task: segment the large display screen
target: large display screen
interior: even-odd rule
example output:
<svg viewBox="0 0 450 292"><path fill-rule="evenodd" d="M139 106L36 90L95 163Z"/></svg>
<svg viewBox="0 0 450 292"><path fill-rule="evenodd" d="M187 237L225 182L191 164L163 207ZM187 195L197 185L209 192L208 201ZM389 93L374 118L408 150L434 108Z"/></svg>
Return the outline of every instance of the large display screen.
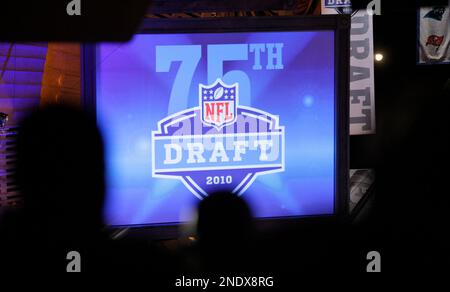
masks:
<svg viewBox="0 0 450 292"><path fill-rule="evenodd" d="M101 44L97 46L96 67L96 101L97 117L105 139L108 189L104 216L109 225L160 224L186 222L192 219L194 209L204 197L219 189L227 189L243 197L257 218L271 218L335 214L336 145L335 126L335 31L325 31L251 32L160 34L138 34L130 42L123 44Z"/></svg>

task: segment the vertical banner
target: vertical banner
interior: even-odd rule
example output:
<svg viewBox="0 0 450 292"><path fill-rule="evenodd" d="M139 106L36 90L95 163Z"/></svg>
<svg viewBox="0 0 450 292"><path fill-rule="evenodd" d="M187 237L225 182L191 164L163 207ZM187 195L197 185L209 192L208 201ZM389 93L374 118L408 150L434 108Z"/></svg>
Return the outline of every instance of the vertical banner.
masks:
<svg viewBox="0 0 450 292"><path fill-rule="evenodd" d="M376 126L375 111L374 67L373 25L373 16L368 14L367 10L362 10L352 11L351 0L322 0L322 14L351 14L352 16L350 53L351 57L350 64L351 65L350 74L350 134L355 135L374 134Z"/></svg>
<svg viewBox="0 0 450 292"><path fill-rule="evenodd" d="M419 19L419 64L450 63L450 7L440 6L434 6L432 7L424 7L420 8L418 13Z"/></svg>

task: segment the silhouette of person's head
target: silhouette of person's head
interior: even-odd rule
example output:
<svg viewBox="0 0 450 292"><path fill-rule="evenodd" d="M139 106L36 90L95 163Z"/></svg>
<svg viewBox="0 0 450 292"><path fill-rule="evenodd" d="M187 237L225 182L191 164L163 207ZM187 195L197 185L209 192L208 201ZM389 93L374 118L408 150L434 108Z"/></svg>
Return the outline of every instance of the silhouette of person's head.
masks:
<svg viewBox="0 0 450 292"><path fill-rule="evenodd" d="M78 245L93 240L93 236L98 235L103 224L102 219L102 212L105 186L104 171L103 142L94 118L76 108L60 106L50 106L36 110L26 117L20 124L17 139L17 183L24 197L24 211L29 229L34 231L40 237L45 235L47 242Z"/></svg>
<svg viewBox="0 0 450 292"><path fill-rule="evenodd" d="M200 202L198 209L198 216L197 231L200 243L209 246L226 246L230 247L243 244L252 234L252 215L250 209L245 201L240 197L232 193L224 191L220 191L210 195Z"/></svg>

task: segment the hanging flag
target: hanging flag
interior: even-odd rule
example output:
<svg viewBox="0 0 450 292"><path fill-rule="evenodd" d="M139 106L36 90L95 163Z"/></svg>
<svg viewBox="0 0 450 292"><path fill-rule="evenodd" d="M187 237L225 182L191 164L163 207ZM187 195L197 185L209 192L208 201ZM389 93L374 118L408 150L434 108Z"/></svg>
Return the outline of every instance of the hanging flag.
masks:
<svg viewBox="0 0 450 292"><path fill-rule="evenodd" d="M350 134L355 135L374 134L376 129L375 108L374 68L373 24L373 16L368 14L367 10L352 10L351 0L322 0L322 14L351 14L352 18L351 37L351 41L350 46L351 50L350 69L351 74L350 79Z"/></svg>
<svg viewBox="0 0 450 292"><path fill-rule="evenodd" d="M419 9L419 63L425 64L442 63L450 63L450 11L449 7L443 6L435 6L431 7L423 7Z"/></svg>

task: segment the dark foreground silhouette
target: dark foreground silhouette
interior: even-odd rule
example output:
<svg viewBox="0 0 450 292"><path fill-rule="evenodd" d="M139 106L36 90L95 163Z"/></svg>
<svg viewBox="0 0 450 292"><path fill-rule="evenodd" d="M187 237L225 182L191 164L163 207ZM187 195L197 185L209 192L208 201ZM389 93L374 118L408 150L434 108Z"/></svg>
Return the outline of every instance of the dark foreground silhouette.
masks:
<svg viewBox="0 0 450 292"><path fill-rule="evenodd" d="M198 221L197 225L198 241L200 252L200 258L203 270L211 270L245 269L249 267L252 257L251 248L254 242L254 228L252 216L250 209L243 199L231 193L221 191L210 195L201 201L198 207Z"/></svg>
<svg viewBox="0 0 450 292"><path fill-rule="evenodd" d="M52 106L35 111L23 120L19 128L17 143L16 181L24 198L23 208L7 212L0 227L2 238L0 245L5 252L1 253L1 267L10 271L48 271L65 272L68 261L66 257L68 252L75 251L80 252L83 271L98 272L112 270L134 271L150 269L158 264L154 254L150 255L152 249L143 242L113 241L109 239L102 220L105 191L104 151L102 139L94 118L77 109L63 106Z"/></svg>

